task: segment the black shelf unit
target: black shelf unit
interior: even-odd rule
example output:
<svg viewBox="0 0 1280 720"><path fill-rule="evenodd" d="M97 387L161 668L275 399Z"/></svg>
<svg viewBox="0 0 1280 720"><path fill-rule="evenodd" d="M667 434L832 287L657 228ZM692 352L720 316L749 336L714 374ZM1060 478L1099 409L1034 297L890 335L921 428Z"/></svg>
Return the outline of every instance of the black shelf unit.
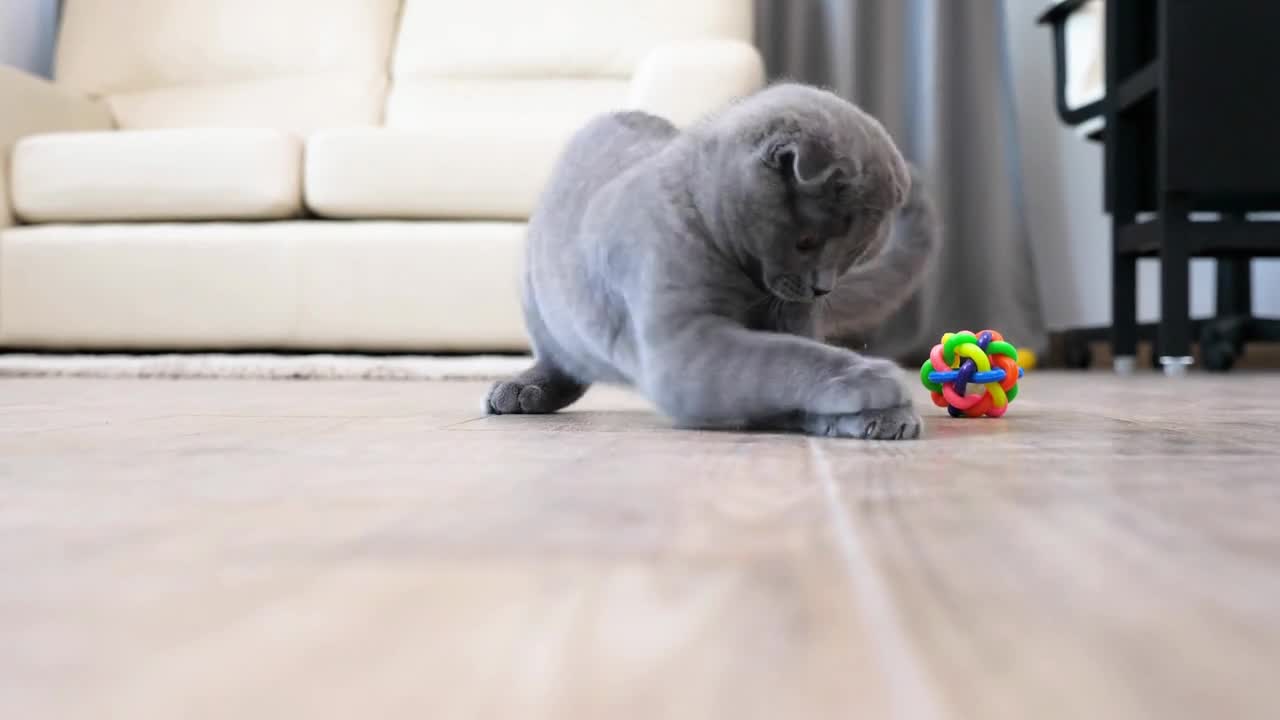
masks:
<svg viewBox="0 0 1280 720"><path fill-rule="evenodd" d="M1199 339L1202 363L1210 370L1228 370L1248 340L1280 340L1280 322L1252 316L1250 259L1280 256L1280 223L1248 220L1247 213L1280 211L1280 84L1272 74L1280 72L1280 3L1245 0L1111 0L1105 4L1105 98L1082 108L1068 108L1065 101L1065 23L1087 0L1068 0L1052 6L1039 20L1053 28L1059 116L1072 126L1100 115L1106 119L1102 130L1090 136L1105 143L1105 208L1112 220L1112 326L1068 331L1068 363L1088 365L1087 341L1109 338L1117 359L1133 358L1138 340L1155 340L1155 359L1171 374L1190 365L1192 339ZM1217 309L1215 318L1198 322L1189 319L1189 262L1194 256L1218 259ZM1142 257L1161 258L1161 322L1140 327L1136 322L1137 260ZM1216 212L1219 219L1206 222L1192 220L1192 212Z"/></svg>

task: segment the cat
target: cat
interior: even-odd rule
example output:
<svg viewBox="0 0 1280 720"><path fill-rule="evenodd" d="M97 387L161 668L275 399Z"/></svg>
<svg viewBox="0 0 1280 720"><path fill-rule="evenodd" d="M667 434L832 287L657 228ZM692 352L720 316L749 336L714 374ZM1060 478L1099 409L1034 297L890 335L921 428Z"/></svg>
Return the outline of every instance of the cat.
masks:
<svg viewBox="0 0 1280 720"><path fill-rule="evenodd" d="M534 350L535 364L515 378L492 385L484 404L489 414L550 413L572 404L595 382L632 385L680 427L766 429L868 439L912 439L923 431L900 369L891 362L821 343L824 309L835 305L847 331L877 323L904 301L917 284L937 244L932 209L911 170L881 124L854 105L825 90L795 83L768 86L683 131L660 117L638 111L612 112L589 121L567 144L529 222L522 292L525 320ZM914 215L910 232L890 233L898 211Z"/></svg>

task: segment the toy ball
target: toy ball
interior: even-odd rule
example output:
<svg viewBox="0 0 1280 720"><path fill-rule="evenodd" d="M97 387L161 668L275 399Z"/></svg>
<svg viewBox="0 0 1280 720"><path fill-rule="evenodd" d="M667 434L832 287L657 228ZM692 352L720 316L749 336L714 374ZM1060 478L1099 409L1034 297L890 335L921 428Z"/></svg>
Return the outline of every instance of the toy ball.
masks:
<svg viewBox="0 0 1280 720"><path fill-rule="evenodd" d="M1018 394L1018 381L1023 372L1019 365L1019 351L994 330L984 330L977 334L967 331L944 334L940 343L934 346L927 361L921 366L921 382L930 391L933 402L940 407L946 407L951 417L999 417L1005 414L1009 405ZM970 392L975 386L981 387L981 394Z"/></svg>

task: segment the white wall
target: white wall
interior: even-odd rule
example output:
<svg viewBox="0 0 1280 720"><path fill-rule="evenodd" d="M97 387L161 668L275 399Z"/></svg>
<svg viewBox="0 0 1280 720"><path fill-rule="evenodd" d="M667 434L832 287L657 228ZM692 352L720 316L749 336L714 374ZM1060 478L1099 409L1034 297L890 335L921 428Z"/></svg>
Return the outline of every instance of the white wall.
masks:
<svg viewBox="0 0 1280 720"><path fill-rule="evenodd" d="M0 0L0 64L16 66L35 73L48 76L51 70L58 0Z"/></svg>
<svg viewBox="0 0 1280 720"><path fill-rule="evenodd" d="M1004 0L1007 14L1031 233L1046 320L1051 329L1110 324L1110 220L1102 211L1102 145L1083 139L1059 121L1054 108L1052 47L1049 29L1035 24L1035 17L1051 3L1047 1ZM1280 317L1280 261L1254 261L1254 293L1255 313ZM1196 260L1192 270L1192 315L1212 315L1215 284L1213 261ZM1143 260L1139 268L1139 317L1143 322L1159 318L1158 260Z"/></svg>

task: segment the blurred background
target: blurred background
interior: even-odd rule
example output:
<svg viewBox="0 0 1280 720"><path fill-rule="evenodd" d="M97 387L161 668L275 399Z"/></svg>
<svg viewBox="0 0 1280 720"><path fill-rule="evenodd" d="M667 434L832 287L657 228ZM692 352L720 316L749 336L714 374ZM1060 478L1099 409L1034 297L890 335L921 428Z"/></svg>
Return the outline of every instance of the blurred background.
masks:
<svg viewBox="0 0 1280 720"><path fill-rule="evenodd" d="M870 341L880 352L907 356L928 346L942 329L981 325L999 327L1027 347L1044 349L1049 331L1110 323L1109 223L1102 209L1102 147L1060 123L1054 112L1053 62L1049 30L1035 21L1049 3L1014 0L791 0L754 0L755 39L770 75L826 85L881 117L911 159L923 167L944 212L947 240L943 261L922 293ZM46 77L53 72L59 0L11 0L0 4L0 61ZM1272 261L1254 262L1254 304L1260 315L1280 314L1280 268ZM1213 311L1214 279L1213 260L1193 261L1191 305L1193 315L1204 317ZM1146 322L1158 318L1158 260L1140 263L1139 317Z"/></svg>

